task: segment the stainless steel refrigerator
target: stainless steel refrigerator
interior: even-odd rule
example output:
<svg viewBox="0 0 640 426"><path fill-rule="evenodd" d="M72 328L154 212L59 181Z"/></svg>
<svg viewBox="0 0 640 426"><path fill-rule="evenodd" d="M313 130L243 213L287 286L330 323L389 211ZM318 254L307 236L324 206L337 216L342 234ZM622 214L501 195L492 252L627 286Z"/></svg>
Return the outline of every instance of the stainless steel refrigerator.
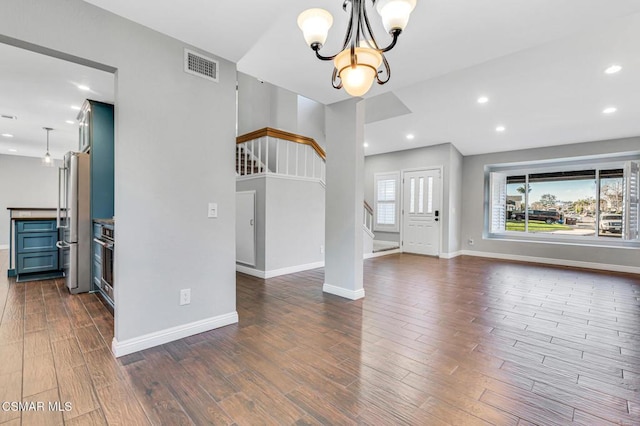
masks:
<svg viewBox="0 0 640 426"><path fill-rule="evenodd" d="M67 289L73 294L91 291L91 228L90 205L90 158L88 153L69 152L65 155L63 166L59 168L59 191L57 219L60 240L56 246L62 250L62 255Z"/></svg>

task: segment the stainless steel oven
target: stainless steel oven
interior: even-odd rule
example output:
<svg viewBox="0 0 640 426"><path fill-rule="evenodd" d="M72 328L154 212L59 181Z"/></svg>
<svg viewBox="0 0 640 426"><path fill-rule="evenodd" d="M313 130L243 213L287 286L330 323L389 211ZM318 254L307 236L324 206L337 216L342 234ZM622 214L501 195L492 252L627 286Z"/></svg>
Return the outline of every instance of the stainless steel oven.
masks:
<svg viewBox="0 0 640 426"><path fill-rule="evenodd" d="M101 279L102 289L112 302L114 301L114 290L113 267L113 254L115 245L114 236L114 228L103 226L100 238L96 238L93 240L101 246L101 256L102 260L101 267Z"/></svg>

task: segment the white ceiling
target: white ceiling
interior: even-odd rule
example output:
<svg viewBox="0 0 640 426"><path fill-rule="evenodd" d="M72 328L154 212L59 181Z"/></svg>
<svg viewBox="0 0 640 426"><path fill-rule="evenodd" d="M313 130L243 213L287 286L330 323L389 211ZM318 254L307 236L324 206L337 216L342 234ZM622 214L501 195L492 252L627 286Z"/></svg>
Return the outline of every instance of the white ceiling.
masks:
<svg viewBox="0 0 640 426"><path fill-rule="evenodd" d="M392 70L391 83L374 87L366 97L386 94L395 110L366 115L391 118L368 123L366 127L367 155L451 141L465 155L627 136L640 135L640 93L640 0L419 0L408 26L394 49L387 54ZM332 63L318 61L306 45L296 24L297 14L310 7L324 7L334 15L334 25L322 53L335 54L344 35L347 17L341 8L343 0L247 0L243 1L163 0L88 0L88 2L237 63L240 71L326 104L348 98L345 93L330 87ZM371 18L379 43L384 44L387 38L374 11ZM610 63L618 63L624 67L620 73L608 76L602 72ZM611 104L619 108L615 114L605 116L600 111ZM479 106L475 101L479 95L489 96L490 102ZM498 124L506 126L506 132L497 135L495 128ZM3 108L5 86L1 86L0 108ZM414 133L415 139L407 142L404 135ZM386 108L385 102L375 102L375 108Z"/></svg>
<svg viewBox="0 0 640 426"><path fill-rule="evenodd" d="M0 118L0 154L36 157L43 157L46 151L46 132L43 127L54 128L50 133L50 154L56 159L60 159L68 151L78 149L78 125L76 119L78 112L72 106L81 106L84 100L88 98L113 103L114 95L114 78L112 74L86 67L0 43L0 114L17 116L17 120ZM79 90L77 85L87 85L91 91ZM6 137L1 134L10 134L14 137ZM73 121L71 125L65 121Z"/></svg>

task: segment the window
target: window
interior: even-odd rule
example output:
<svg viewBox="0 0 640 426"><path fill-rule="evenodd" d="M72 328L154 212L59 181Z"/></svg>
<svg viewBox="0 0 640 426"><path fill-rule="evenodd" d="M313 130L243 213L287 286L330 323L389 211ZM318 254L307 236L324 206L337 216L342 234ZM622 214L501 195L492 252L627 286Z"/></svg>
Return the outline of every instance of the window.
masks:
<svg viewBox="0 0 640 426"><path fill-rule="evenodd" d="M526 168L492 166L489 170L489 208L488 233L490 237L517 236L545 239L566 239L588 241L640 241L638 228L639 162L634 160L620 161L603 161L599 164L567 163L563 166L539 164Z"/></svg>
<svg viewBox="0 0 640 426"><path fill-rule="evenodd" d="M399 172L376 174L374 179L375 181L375 225L374 229L378 231L398 232L399 228L398 214Z"/></svg>

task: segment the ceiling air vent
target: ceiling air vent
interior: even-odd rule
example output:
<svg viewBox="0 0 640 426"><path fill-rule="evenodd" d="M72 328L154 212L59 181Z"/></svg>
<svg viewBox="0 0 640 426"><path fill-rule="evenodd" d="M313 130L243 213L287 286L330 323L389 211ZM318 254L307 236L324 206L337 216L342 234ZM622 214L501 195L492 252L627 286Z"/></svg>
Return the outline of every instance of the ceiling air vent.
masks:
<svg viewBox="0 0 640 426"><path fill-rule="evenodd" d="M184 71L190 74L192 74L218 83L219 62L187 49L184 49Z"/></svg>

